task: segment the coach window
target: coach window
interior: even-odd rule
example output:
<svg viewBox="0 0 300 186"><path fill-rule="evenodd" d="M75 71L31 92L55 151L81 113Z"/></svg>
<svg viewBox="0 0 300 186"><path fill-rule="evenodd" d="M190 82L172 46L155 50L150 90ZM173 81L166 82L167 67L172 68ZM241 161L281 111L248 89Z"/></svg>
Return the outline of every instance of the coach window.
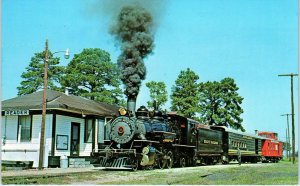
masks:
<svg viewBox="0 0 300 186"><path fill-rule="evenodd" d="M93 119L86 119L85 123L85 127L84 140L85 143L92 143L92 139L93 123Z"/></svg>
<svg viewBox="0 0 300 186"><path fill-rule="evenodd" d="M31 140L31 117L30 115L26 116L28 115L24 116L19 116L19 125L18 129L19 141L22 142L30 142Z"/></svg>

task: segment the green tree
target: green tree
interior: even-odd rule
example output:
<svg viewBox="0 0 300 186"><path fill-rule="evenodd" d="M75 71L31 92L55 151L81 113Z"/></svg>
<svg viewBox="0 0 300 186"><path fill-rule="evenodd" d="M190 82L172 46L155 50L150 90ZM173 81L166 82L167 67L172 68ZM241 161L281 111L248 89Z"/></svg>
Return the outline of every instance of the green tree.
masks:
<svg viewBox="0 0 300 186"><path fill-rule="evenodd" d="M200 83L199 87L200 97L200 103L201 111L200 113L202 121L211 125L227 126L236 129L240 129L241 131L245 131L242 125L242 121L241 114L243 113L243 109L241 107L242 102L243 98L237 93L238 89L239 89L232 78L225 78L219 82L212 82Z"/></svg>
<svg viewBox="0 0 300 186"><path fill-rule="evenodd" d="M26 72L23 72L21 76L24 80L20 82L21 86L17 87L18 91L18 95L24 95L32 93L37 91L43 89L44 68L44 64L45 52L41 52L39 53L35 53L33 57L32 56L31 61L28 67L26 67ZM59 83L61 78L64 73L64 69L66 69L62 66L58 66L59 62L59 57L53 58L53 54L49 51L48 56L49 60L48 61L48 81L47 86L49 89L56 90L61 90L60 83Z"/></svg>
<svg viewBox="0 0 300 186"><path fill-rule="evenodd" d="M63 86L71 88L73 94L85 97L94 100L111 104L117 104L122 103L123 94L121 88L120 89L119 70L116 64L111 61L109 53L105 51L98 48L89 48L84 50L79 54L75 54L74 57L68 65L66 69L66 74L62 82Z"/></svg>
<svg viewBox="0 0 300 186"><path fill-rule="evenodd" d="M168 96L165 83L164 82L160 82L150 81L152 82L147 82L146 85L149 89L151 101L148 101L147 103L149 108L154 108L154 102L156 102L156 105L158 109L161 109L161 105L162 106L167 102L168 98Z"/></svg>
<svg viewBox="0 0 300 186"><path fill-rule="evenodd" d="M200 111L199 104L199 95L198 86L199 86L197 82L199 78L199 76L194 72L188 68L186 71L181 71L176 81L175 82L175 86L172 87L171 102L171 110L176 111L181 115L191 118L196 119L196 113Z"/></svg>

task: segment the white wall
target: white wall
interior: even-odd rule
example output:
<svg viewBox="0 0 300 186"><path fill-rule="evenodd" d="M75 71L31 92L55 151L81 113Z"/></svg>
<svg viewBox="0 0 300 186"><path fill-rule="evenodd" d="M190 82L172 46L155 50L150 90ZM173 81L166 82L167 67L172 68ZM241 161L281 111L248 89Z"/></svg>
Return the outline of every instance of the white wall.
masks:
<svg viewBox="0 0 300 186"><path fill-rule="evenodd" d="M2 138L5 137L6 137L6 143L15 143L17 142L17 138L18 120L18 116L2 116L1 119L1 124Z"/></svg>
<svg viewBox="0 0 300 186"><path fill-rule="evenodd" d="M32 115L32 125L31 142L23 142L17 141L18 125L18 116L6 116L2 117L1 123L2 131L2 135L5 134L5 124L6 126L6 133L7 139L5 144L2 144L2 160L21 161L34 161L33 167L38 167L39 155L40 136L41 126L41 121L42 115ZM52 114L46 115L45 130L45 147L44 151L45 153L44 160L44 167L48 167L48 155L51 148L52 118Z"/></svg>
<svg viewBox="0 0 300 186"><path fill-rule="evenodd" d="M38 167L40 136L42 115L33 115L32 120L32 127L31 142L21 142L17 141L18 125L18 116L2 116L1 121L2 136L4 136L6 127L6 143L3 145L2 143L2 160L21 161L34 161L33 167ZM56 126L55 139L57 135L68 135L68 150L56 150L56 143L55 146L54 156L60 156L65 155L70 156L71 124L73 122L80 123L80 149L79 156L89 156L92 151L92 143L84 143L84 139L85 121L83 118L76 118L67 116L56 115ZM44 167L48 167L48 157L51 153L52 135L52 124L53 114L46 114L45 137L45 148ZM96 129L95 142L96 140L95 148L97 149L99 141L103 141L104 137L104 120L96 120Z"/></svg>
<svg viewBox="0 0 300 186"><path fill-rule="evenodd" d="M39 144L40 142L40 135L41 129L42 115L33 115L32 120L32 143L36 143ZM45 139L46 144L51 148L48 150L51 150L52 136L52 123L53 115L51 114L47 115L46 114L45 127L45 135L44 133Z"/></svg>
<svg viewBox="0 0 300 186"><path fill-rule="evenodd" d="M55 144L55 156L60 156L65 155L70 156L70 152L71 136L71 123L73 122L80 123L80 149L79 156L90 156L90 152L92 151L92 143L84 143L84 134L85 120L81 118L76 118L68 116L57 115L56 118L56 136L59 135L67 135L68 137L68 150L57 150Z"/></svg>

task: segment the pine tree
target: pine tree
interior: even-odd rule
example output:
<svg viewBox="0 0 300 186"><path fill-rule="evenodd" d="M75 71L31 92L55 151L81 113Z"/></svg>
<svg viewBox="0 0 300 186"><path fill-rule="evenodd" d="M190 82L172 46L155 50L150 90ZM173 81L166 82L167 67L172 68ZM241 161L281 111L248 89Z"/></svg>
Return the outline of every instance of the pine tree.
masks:
<svg viewBox="0 0 300 186"><path fill-rule="evenodd" d="M201 119L204 123L208 123L210 125L228 126L234 129L239 129L245 131L242 125L243 120L240 115L244 112L241 106L243 99L237 92L239 88L237 86L232 78L225 78L219 82L216 81L212 82L200 83L199 87L200 95Z"/></svg>
<svg viewBox="0 0 300 186"><path fill-rule="evenodd" d="M166 86L164 82L160 82L150 81L152 82L147 82L146 85L149 89L151 101L148 101L147 103L149 108L153 108L155 107L154 102L156 102L156 105L158 109L161 109L161 105L162 106L166 103L168 99L168 95L166 90Z"/></svg>
<svg viewBox="0 0 300 186"><path fill-rule="evenodd" d="M21 86L17 87L18 91L18 95L24 95L32 93L43 89L44 75L44 62L45 52L41 52L39 53L35 53L35 54L31 59L31 61L29 65L26 69L27 71L22 73L21 77L25 80L20 82ZM59 62L59 58L53 58L53 54L49 51L48 70L48 89L57 90L61 90L60 83L59 83L62 76L65 68L62 66L58 66Z"/></svg>
<svg viewBox="0 0 300 186"><path fill-rule="evenodd" d="M64 87L69 87L72 89L72 93L76 95L85 97L94 100L111 104L116 104L125 103L122 99L123 94L121 88L119 87L121 83L119 77L119 70L116 64L111 61L109 53L105 51L98 48L87 48L89 49L84 49L80 54L75 54L73 59L68 65L66 69L66 74L62 82Z"/></svg>
<svg viewBox="0 0 300 186"><path fill-rule="evenodd" d="M188 68L186 71L181 71L176 81L175 82L175 86L172 87L171 102L171 109L172 111L176 111L181 115L187 117L196 119L196 113L200 111L199 104L199 95L198 86L199 86L197 82L199 78L199 76L194 72Z"/></svg>

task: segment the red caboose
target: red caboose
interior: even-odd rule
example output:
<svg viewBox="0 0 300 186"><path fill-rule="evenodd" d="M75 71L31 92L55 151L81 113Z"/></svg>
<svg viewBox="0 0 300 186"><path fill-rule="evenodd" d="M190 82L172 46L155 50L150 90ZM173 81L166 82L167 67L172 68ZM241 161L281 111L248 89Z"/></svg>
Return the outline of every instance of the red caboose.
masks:
<svg viewBox="0 0 300 186"><path fill-rule="evenodd" d="M273 132L258 132L258 135L262 137L262 161L265 162L277 162L282 159L282 142L278 141L278 134Z"/></svg>

